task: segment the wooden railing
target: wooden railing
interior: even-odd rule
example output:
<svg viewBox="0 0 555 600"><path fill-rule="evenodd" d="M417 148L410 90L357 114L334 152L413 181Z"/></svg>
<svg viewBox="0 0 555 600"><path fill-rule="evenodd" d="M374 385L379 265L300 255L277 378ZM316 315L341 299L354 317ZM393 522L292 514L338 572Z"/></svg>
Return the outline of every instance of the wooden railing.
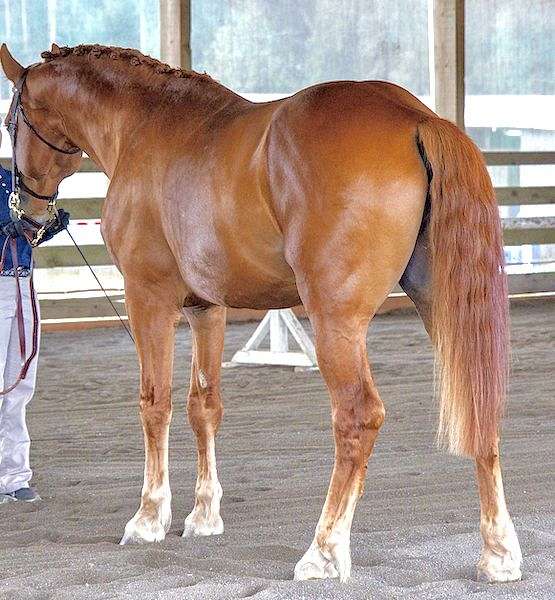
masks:
<svg viewBox="0 0 555 600"><path fill-rule="evenodd" d="M518 246L528 244L555 244L555 217L519 217L503 219L505 246ZM78 316L82 317L87 315L90 304L90 317L109 316L111 309L107 302L94 295L76 300L73 295L63 299L58 295L56 300L45 300L43 313L47 317L51 315L62 318L73 316L72 311L79 305ZM496 191L500 206L555 204L555 186L553 187L499 187ZM487 165L494 166L532 164L555 165L555 152L484 152ZM82 260L73 246L47 246L38 248L35 253L37 267L42 268L82 266ZM534 273L509 275L511 294L546 292L555 292L555 272ZM71 213L72 219L78 220L89 219L100 220L104 197L93 198L66 198L59 201L60 205ZM82 246L87 258L92 265L111 265L112 261L104 244ZM85 173L100 172L93 161L86 157L80 170ZM75 285L70 288L75 291Z"/></svg>
<svg viewBox="0 0 555 600"><path fill-rule="evenodd" d="M518 246L528 244L555 244L555 217L503 218L504 240L506 246ZM555 188L497 188L497 193L500 206L542 204L555 204ZM72 246L49 246L39 248L36 252L37 267L64 267L77 266L79 257ZM77 199L60 199L59 205L70 212L72 219L100 219L103 198ZM113 263L104 245L87 245L85 249L87 258L92 265L106 265Z"/></svg>
<svg viewBox="0 0 555 600"><path fill-rule="evenodd" d="M506 246L516 246L532 244L555 244L555 217L541 217L503 218L504 242ZM555 204L555 187L502 187L496 189L499 206ZM522 152L488 151L483 153L489 166L555 165L555 152ZM551 281L551 289L541 291L555 291L555 281ZM555 275L547 274L546 281L555 278Z"/></svg>

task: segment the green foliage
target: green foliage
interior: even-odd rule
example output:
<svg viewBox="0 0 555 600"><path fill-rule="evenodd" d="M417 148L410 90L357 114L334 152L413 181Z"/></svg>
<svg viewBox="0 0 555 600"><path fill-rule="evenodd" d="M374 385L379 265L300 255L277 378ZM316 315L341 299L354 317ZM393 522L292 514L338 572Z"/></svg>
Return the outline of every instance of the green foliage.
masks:
<svg viewBox="0 0 555 600"><path fill-rule="evenodd" d="M420 96L430 94L428 54L428 0L192 0L192 48L194 68L209 73L226 85L240 92L290 93L316 82L338 79L386 79L401 84ZM535 0L532 4L518 0L467 0L466 32L467 54L467 93L472 94L555 94L555 6L553 0ZM0 0L0 41L6 41L14 54L24 65L36 62L52 40L60 44L98 43L138 48L157 57L159 53L159 2L155 0ZM0 89L0 98L9 97L9 85L3 79Z"/></svg>
<svg viewBox="0 0 555 600"><path fill-rule="evenodd" d="M84 43L98 43L108 45L139 48L148 54L159 55L159 4L157 0L0 0L0 40L6 42L14 55L22 64L27 65L40 60L40 53L49 48L52 40L61 45L73 46ZM0 98L9 98L9 86L3 77L0 92Z"/></svg>
<svg viewBox="0 0 555 600"><path fill-rule="evenodd" d="M337 79L386 79L406 87L418 95L430 94L428 55L428 0L230 0L192 0L192 47L194 68L208 72L227 85L242 92L262 92L289 93L316 82ZM467 0L466 19L466 45L467 93L472 94L555 94L555 3L551 0L535 0L532 4L518 0Z"/></svg>

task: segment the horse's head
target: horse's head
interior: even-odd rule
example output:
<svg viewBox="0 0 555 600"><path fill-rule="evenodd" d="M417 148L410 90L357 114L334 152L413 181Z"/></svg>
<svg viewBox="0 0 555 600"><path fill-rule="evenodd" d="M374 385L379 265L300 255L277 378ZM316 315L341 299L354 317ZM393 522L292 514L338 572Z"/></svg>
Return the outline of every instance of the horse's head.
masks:
<svg viewBox="0 0 555 600"><path fill-rule="evenodd" d="M52 218L54 202L60 182L66 177L77 171L80 165L82 153L71 141L67 135L62 115L57 108L56 101L57 94L52 93L52 74L50 65L42 63L25 68L16 61L10 53L6 45L2 44L0 51L0 61L5 75L14 85L14 95L5 122L12 138L12 151L15 157L14 175L19 193L18 201L21 214L42 225ZM53 43L52 52L60 51L58 47Z"/></svg>

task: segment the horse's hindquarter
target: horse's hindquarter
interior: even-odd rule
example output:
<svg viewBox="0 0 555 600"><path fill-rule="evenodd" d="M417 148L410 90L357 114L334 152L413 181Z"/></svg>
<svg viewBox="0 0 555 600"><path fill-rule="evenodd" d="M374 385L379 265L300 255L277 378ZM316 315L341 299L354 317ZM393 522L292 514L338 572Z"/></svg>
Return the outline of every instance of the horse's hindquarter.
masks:
<svg viewBox="0 0 555 600"><path fill-rule="evenodd" d="M432 113L407 92L396 86L379 82L339 82L310 88L287 100L274 118L268 141L269 179L274 209L284 235L286 261L293 266L304 305L314 302L334 305L351 301L364 312L372 313L399 279L411 255L420 226L428 186L426 172L417 147L417 123Z"/></svg>

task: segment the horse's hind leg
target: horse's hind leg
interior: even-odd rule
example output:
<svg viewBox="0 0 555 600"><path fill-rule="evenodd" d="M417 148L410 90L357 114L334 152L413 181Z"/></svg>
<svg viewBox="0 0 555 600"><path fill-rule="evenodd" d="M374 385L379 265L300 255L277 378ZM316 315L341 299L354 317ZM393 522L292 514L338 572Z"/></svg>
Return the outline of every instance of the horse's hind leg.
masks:
<svg viewBox="0 0 555 600"><path fill-rule="evenodd" d="M338 577L344 582L350 575L351 568L350 549L350 532L356 504L363 490L366 466L384 418L384 407L373 382L367 360L366 347L366 334L368 319L355 319L338 315L311 315L311 321L314 329L319 366L328 387L331 397L333 430L335 442L335 462L326 500L316 530L312 545L295 567L295 579L306 579Z"/></svg>
<svg viewBox="0 0 555 600"><path fill-rule="evenodd" d="M517 536L505 502L499 458L498 448L494 448L489 456L476 458L476 469L480 495L481 513L480 529L483 540L483 550L477 567L479 579L491 582L502 582L520 579L521 552ZM415 249L400 282L401 286L414 303L429 334L432 335L431 290L431 277L426 228L419 235Z"/></svg>
<svg viewBox="0 0 555 600"><path fill-rule="evenodd" d="M197 440L198 456L198 473L195 491L195 504L192 511L185 520L183 536L205 536L223 533L224 528L220 513L220 502L222 495L222 489L217 476L215 449L215 437L222 417L223 409L220 393L220 377L225 325L225 308L215 306L208 308L189 308L184 310L191 327L193 338L193 351L191 377L188 401L188 418Z"/></svg>
<svg viewBox="0 0 555 600"><path fill-rule="evenodd" d="M521 576L520 566L522 557L519 542L510 516L506 506L499 460L498 452L495 448L490 456L476 459L476 468L480 494L481 514L480 530L483 540L483 547L480 559L477 566L478 578L491 583L519 580Z"/></svg>

